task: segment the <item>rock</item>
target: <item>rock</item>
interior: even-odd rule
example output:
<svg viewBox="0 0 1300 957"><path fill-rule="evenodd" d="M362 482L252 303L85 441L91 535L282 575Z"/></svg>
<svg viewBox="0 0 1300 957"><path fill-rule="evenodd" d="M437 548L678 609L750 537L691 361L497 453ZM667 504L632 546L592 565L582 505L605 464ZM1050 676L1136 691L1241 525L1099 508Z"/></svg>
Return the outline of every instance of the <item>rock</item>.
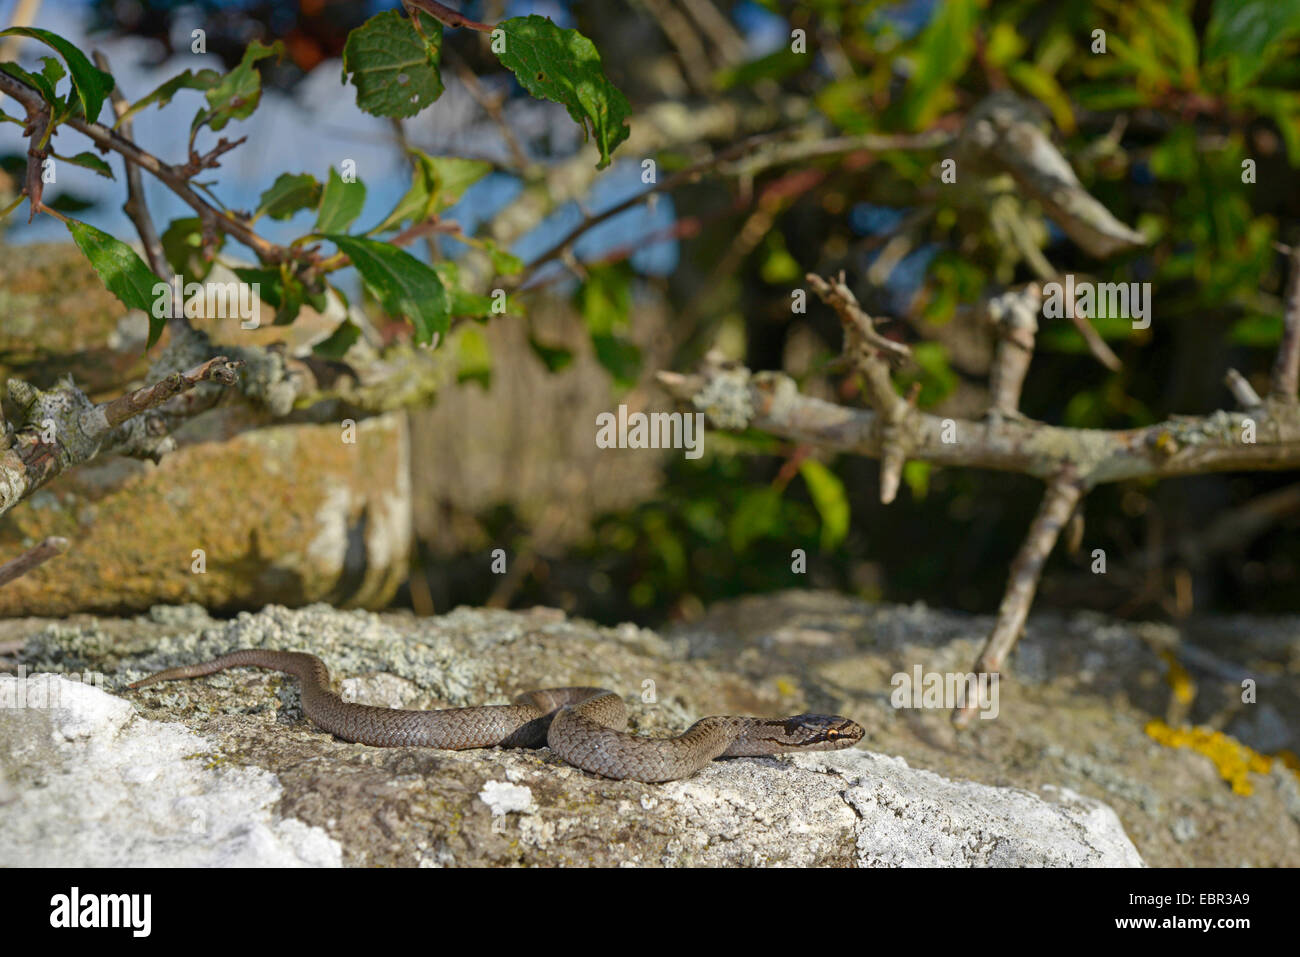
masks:
<svg viewBox="0 0 1300 957"><path fill-rule="evenodd" d="M157 603L199 602L210 608L259 607L269 601L301 603L324 600L346 606L383 606L406 577L411 508L406 427L402 413L390 413L357 422L355 443L344 443L340 424L269 426L180 447L156 465L112 456L93 461L58 478L0 519L0 555L14 555L50 534L71 537L77 547L0 590L0 616L136 611ZM148 548L122 548L123 543L152 542Z"/></svg>
<svg viewBox="0 0 1300 957"><path fill-rule="evenodd" d="M498 702L527 687L593 683L629 692L633 728L642 734L684 729L693 718L710 713L791 714L805 709L861 714L861 701L809 676L757 679L725 664L690 658L691 643L631 626L600 628L541 610L525 613L462 609L437 618L273 607L221 623L195 609L119 622L27 623L23 666L89 673L90 681L57 680L60 708L0 710L0 772L14 795L0 821L0 863L96 864L603 865L1025 865L1136 866L1143 862L1112 809L1065 787L1030 790L950 779L866 749L715 762L691 778L662 785L609 781L568 766L548 751L380 749L343 742L314 728L301 715L294 679L248 668L129 692L124 685L155 669L247 647L311 650L320 654L359 700L422 708Z"/></svg>

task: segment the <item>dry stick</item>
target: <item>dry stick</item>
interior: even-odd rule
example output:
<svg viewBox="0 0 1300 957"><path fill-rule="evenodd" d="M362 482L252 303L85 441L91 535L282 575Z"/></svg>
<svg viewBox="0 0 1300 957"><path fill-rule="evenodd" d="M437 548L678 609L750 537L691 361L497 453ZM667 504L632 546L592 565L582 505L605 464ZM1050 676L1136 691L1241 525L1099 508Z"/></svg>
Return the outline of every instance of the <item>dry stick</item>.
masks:
<svg viewBox="0 0 1300 957"><path fill-rule="evenodd" d="M985 644L974 668L976 674L1000 672L1008 654L1021 635L1047 558L1082 497L1084 487L1077 481L1072 468L1066 467L1048 486L1039 510L1013 563L1008 583L993 630ZM975 700L968 700L964 706L955 710L951 719L957 727L966 727L984 703L978 691Z"/></svg>
<svg viewBox="0 0 1300 957"><path fill-rule="evenodd" d="M68 539L56 536L47 538L26 553L0 566L0 587L24 575L53 557L66 552L69 546Z"/></svg>
<svg viewBox="0 0 1300 957"><path fill-rule="evenodd" d="M510 287L519 288L542 265L563 257L583 234L595 226L641 203L657 193L668 192L684 184L698 179L705 172L774 138L772 134L760 134L737 143L720 152L681 170L666 179L657 181L645 191L629 198L597 214L589 215L563 237L531 262L519 276L515 277Z"/></svg>
<svg viewBox="0 0 1300 957"><path fill-rule="evenodd" d="M413 7L422 10L445 25L455 28L463 27L482 32L490 32L495 28L491 25L473 20L435 0L402 0L404 6L409 8Z"/></svg>
<svg viewBox="0 0 1300 957"><path fill-rule="evenodd" d="M988 316L998 338L993 364L989 374L990 412L999 415L1018 416L1022 389L1034 352L1037 328L1037 314L1041 307L1041 290L1037 283L1031 283L1022 290L1011 290L991 300L987 308Z"/></svg>
<svg viewBox="0 0 1300 957"><path fill-rule="evenodd" d="M1284 329L1272 375L1272 393L1275 398L1290 403L1297 402L1297 386L1300 381L1300 244L1290 251L1290 274L1284 304Z"/></svg>
<svg viewBox="0 0 1300 957"><path fill-rule="evenodd" d="M1246 378L1235 368L1229 368L1225 376L1225 384L1238 403L1239 407L1246 409L1252 409L1263 405L1262 400Z"/></svg>
<svg viewBox="0 0 1300 957"><path fill-rule="evenodd" d="M99 406L110 428L114 428L140 413L156 407L169 399L207 380L229 386L237 381L239 368L244 364L241 360L231 360L224 356L217 356L185 372L174 372L154 384L140 388Z"/></svg>
<svg viewBox="0 0 1300 957"><path fill-rule="evenodd" d="M810 273L805 277L817 295L838 314L845 328L845 356L862 372L868 388L868 398L880 414L881 446L880 495L883 504L891 504L897 493L906 459L908 433L903 424L911 408L907 401L894 390L888 356L900 361L912 354L906 346L889 340L875 331L873 319L861 308L841 273L837 279L829 281Z"/></svg>
<svg viewBox="0 0 1300 957"><path fill-rule="evenodd" d="M166 276L169 270L161 241L144 200L142 176L138 164L124 158L126 173L128 197L122 208L135 227L141 239L147 259L152 270L160 278ZM114 111L121 118L128 110L130 104L122 93L119 86L115 85L111 94ZM127 119L120 122L118 128L124 137L131 140L133 133L133 120ZM96 50L94 57L96 65L105 72L111 72L109 63L105 55Z"/></svg>

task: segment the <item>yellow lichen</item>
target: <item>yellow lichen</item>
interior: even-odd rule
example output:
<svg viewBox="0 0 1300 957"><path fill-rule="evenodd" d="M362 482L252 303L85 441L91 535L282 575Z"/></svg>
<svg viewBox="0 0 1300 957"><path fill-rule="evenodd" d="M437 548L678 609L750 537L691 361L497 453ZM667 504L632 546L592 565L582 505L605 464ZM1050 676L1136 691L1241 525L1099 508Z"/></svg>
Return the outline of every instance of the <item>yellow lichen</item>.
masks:
<svg viewBox="0 0 1300 957"><path fill-rule="evenodd" d="M1196 696L1196 684L1190 673L1183 667L1172 651L1164 650L1158 652L1167 665L1166 680L1170 686L1177 701L1183 704L1190 704Z"/></svg>
<svg viewBox="0 0 1300 957"><path fill-rule="evenodd" d="M1151 720L1144 728L1148 736L1167 747L1188 748L1206 756L1213 762L1222 778L1230 784L1234 793L1247 796L1253 793L1253 785L1249 778L1250 773L1264 774L1269 772L1275 758L1257 752L1220 731L1202 727L1184 726L1175 728L1159 720ZM1275 757L1292 770L1300 769L1300 760L1288 752L1283 752Z"/></svg>

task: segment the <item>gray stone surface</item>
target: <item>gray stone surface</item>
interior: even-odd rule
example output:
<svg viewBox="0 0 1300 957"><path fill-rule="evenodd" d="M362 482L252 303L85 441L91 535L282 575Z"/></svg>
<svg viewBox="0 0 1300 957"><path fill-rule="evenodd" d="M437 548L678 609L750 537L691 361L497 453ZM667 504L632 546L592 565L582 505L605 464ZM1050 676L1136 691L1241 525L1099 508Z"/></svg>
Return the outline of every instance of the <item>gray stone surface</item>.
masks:
<svg viewBox="0 0 1300 957"><path fill-rule="evenodd" d="M295 682L284 675L248 669L126 693L121 687L150 670L250 646L312 650L322 655L355 700L422 708L501 701L518 688L590 682L618 689L630 700L636 730L663 734L707 713L787 714L807 709L858 713L854 699L796 672L761 678L693 655L690 638L668 639L637 627L599 628L548 610L518 613L462 609L434 619L337 611L319 605L295 611L276 607L217 623L198 608L170 609L132 620L9 623L0 635L27 637L19 660L26 668L103 676L101 689L59 678L59 708L0 708L0 773L9 791L0 824L0 863L410 865L496 864L985 866L1012 865L1132 866L1143 862L1112 809L1067 787L1018 788L955 780L867 750L716 762L691 779L659 785L604 780L567 766L548 751L378 749L342 742L311 727L301 716Z"/></svg>

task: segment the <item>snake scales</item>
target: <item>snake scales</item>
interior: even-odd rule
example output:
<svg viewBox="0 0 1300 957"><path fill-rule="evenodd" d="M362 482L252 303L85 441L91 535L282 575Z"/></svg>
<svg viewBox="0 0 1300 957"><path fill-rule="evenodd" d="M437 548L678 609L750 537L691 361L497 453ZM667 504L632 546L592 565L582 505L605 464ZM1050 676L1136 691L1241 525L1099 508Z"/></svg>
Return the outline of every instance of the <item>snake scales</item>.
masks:
<svg viewBox="0 0 1300 957"><path fill-rule="evenodd" d="M513 704L426 711L393 709L347 702L331 689L329 671L319 657L305 653L253 649L234 652L203 663L164 670L128 685L132 690L166 680L200 677L233 667L254 666L287 673L299 679L304 714L317 726L347 741L383 747L418 746L455 750L492 747L538 747L545 744L571 765L610 778L662 783L691 775L716 758L770 755L783 752L832 750L851 746L862 738L864 729L854 721L838 716L803 714L776 720L731 716L704 717L675 738L648 738L626 733L627 715L622 698L607 689L582 687L540 689L519 694Z"/></svg>

